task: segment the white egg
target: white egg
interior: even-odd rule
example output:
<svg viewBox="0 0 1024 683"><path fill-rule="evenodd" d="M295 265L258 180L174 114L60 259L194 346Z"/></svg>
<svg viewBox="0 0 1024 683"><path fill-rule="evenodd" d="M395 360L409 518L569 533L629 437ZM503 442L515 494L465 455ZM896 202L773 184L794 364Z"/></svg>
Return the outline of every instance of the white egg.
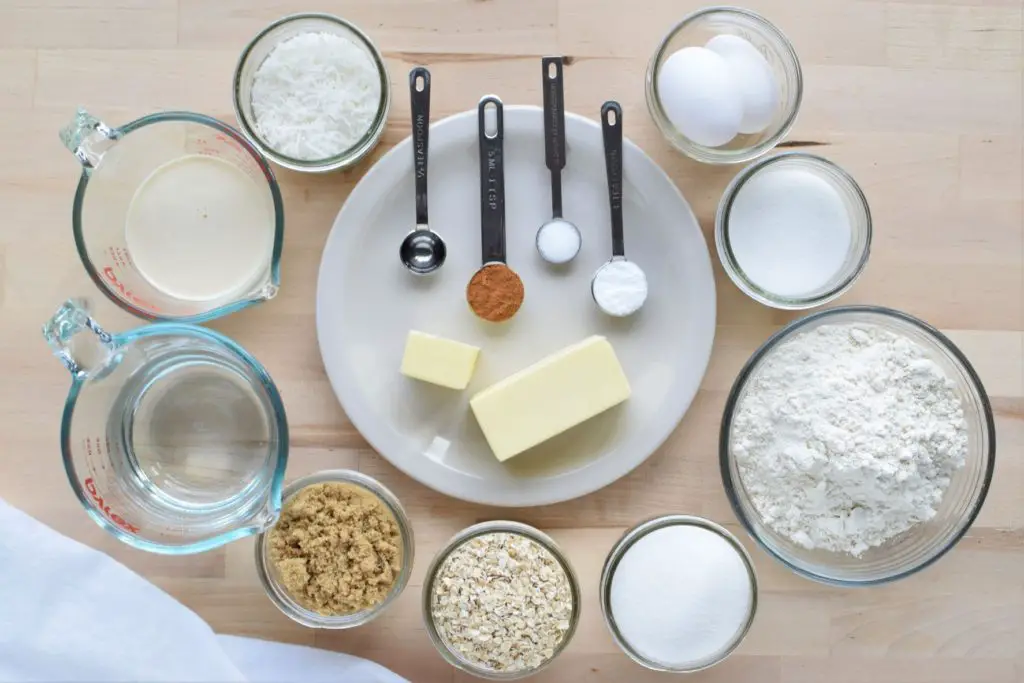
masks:
<svg viewBox="0 0 1024 683"><path fill-rule="evenodd" d="M714 147L726 144L738 134L743 112L741 93L726 60L716 52L700 47L688 47L675 52L662 64L657 83L661 105L672 124L685 136L697 144Z"/></svg>
<svg viewBox="0 0 1024 683"><path fill-rule="evenodd" d="M740 133L759 133L765 130L773 121L779 105L780 94L775 74L768 62L758 49L748 41L738 36L726 34L714 36L707 44L706 48L722 56L727 62L741 92L743 107L743 114L739 129Z"/></svg>

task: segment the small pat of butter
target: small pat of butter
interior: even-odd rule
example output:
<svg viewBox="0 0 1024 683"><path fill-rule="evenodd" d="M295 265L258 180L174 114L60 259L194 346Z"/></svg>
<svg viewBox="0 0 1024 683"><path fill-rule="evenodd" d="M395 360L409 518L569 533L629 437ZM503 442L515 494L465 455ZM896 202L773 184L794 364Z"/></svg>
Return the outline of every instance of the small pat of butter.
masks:
<svg viewBox="0 0 1024 683"><path fill-rule="evenodd" d="M480 349L470 345L412 330L408 334L401 367L402 374L415 379L458 390L462 390L467 387L474 372Z"/></svg>
<svg viewBox="0 0 1024 683"><path fill-rule="evenodd" d="M629 398L631 391L626 377L610 343L603 336L594 336L556 353L476 394L470 401L471 408L498 461L505 461L607 410Z"/></svg>

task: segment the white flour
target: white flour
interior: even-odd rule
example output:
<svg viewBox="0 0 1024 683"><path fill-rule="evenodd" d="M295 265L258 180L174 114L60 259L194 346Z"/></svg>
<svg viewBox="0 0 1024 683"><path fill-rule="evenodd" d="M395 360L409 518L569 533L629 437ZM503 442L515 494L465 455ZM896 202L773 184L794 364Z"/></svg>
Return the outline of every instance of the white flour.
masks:
<svg viewBox="0 0 1024 683"><path fill-rule="evenodd" d="M924 349L908 338L869 324L824 325L785 342L756 372L734 418L732 447L744 486L768 526L805 548L844 552L858 556L934 516L953 474L964 465L968 439L961 401L950 378L927 355Z"/></svg>

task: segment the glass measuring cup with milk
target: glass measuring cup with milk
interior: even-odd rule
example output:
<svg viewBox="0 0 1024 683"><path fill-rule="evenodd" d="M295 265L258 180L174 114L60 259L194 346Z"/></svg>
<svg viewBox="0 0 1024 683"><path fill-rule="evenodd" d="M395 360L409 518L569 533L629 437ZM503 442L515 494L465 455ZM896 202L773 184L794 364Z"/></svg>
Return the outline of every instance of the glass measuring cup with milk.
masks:
<svg viewBox="0 0 1024 683"><path fill-rule="evenodd" d="M278 517L288 449L288 430L283 404L273 381L259 363L231 339L201 326L176 323L155 323L121 334L108 334L89 315L81 302L67 301L43 328L44 337L73 376L61 424L61 449L70 484L85 509L98 524L123 541L142 550L170 554L202 552L270 527Z"/></svg>
<svg viewBox="0 0 1024 683"><path fill-rule="evenodd" d="M146 116L118 128L108 126L81 109L72 122L61 131L61 139L83 166L73 206L73 227L77 250L90 277L111 300L130 312L146 319L200 322L230 313L273 297L279 288L279 264L283 240L283 200L273 172L261 154L233 128L212 118L189 112L166 112Z"/></svg>

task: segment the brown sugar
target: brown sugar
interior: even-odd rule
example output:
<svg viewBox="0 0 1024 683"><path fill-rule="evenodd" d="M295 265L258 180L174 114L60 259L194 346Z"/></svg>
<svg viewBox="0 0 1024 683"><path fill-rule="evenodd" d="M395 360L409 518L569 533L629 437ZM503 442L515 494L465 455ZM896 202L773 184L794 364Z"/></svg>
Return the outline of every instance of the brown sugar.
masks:
<svg viewBox="0 0 1024 683"><path fill-rule="evenodd" d="M371 608L383 602L396 582L402 567L402 537L397 521L389 509L375 494L359 486L336 482L326 482L306 486L285 503L279 521L268 533L269 553L278 578L289 595L302 606L325 616L340 616Z"/></svg>
<svg viewBox="0 0 1024 683"><path fill-rule="evenodd" d="M522 304L524 297L524 286L519 276L505 264L495 263L484 266L474 274L467 287L466 293L468 303L476 315L491 322L502 322L514 316Z"/></svg>

